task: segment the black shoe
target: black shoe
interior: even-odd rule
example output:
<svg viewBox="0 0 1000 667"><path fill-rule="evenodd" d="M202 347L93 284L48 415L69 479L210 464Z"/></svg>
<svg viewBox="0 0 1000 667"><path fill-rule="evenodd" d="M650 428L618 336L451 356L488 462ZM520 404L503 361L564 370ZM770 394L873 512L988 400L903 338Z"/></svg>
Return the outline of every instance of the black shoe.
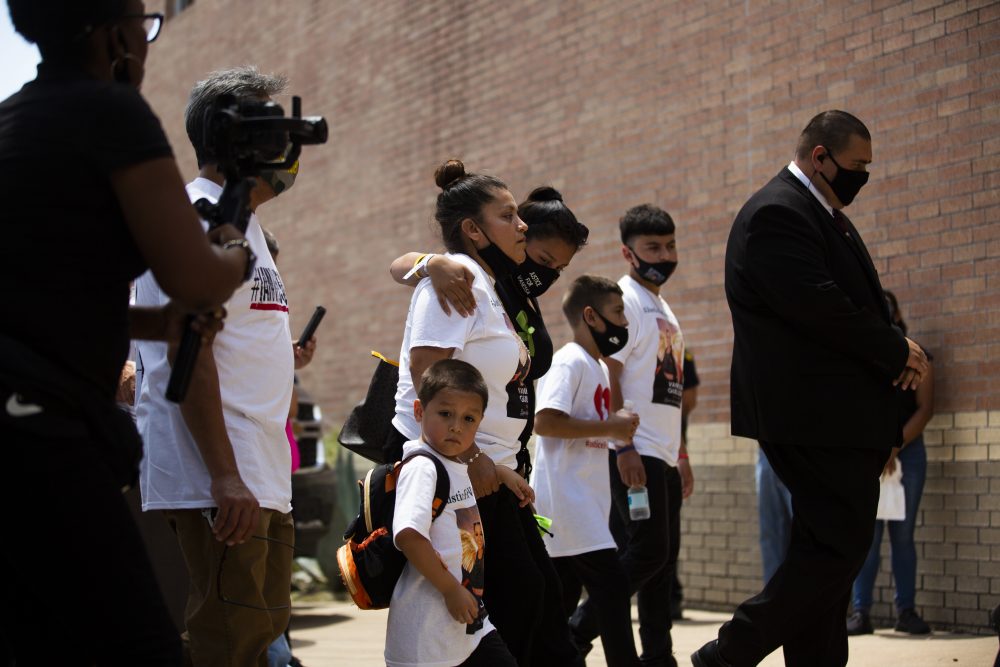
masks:
<svg viewBox="0 0 1000 667"><path fill-rule="evenodd" d="M719 651L718 644L718 640L713 640L703 646L697 651L690 656L694 667L731 667L731 665L723 659Z"/></svg>
<svg viewBox="0 0 1000 667"><path fill-rule="evenodd" d="M894 630L909 634L918 635L931 634L931 629L927 623L916 613L914 609L907 609L899 612Z"/></svg>
<svg viewBox="0 0 1000 667"><path fill-rule="evenodd" d="M874 630L867 612L861 611L856 611L846 620L846 631L848 636L855 636L869 634L873 634Z"/></svg>

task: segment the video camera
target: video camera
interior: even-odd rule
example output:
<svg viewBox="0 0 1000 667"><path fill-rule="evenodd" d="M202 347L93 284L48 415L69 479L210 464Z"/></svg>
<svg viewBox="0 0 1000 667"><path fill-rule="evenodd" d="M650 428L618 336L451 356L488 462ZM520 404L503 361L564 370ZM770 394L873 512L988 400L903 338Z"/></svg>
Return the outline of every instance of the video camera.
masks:
<svg viewBox="0 0 1000 667"><path fill-rule="evenodd" d="M201 198L194 206L211 229L229 223L245 234L251 212L249 206L251 192L257 183L254 177L265 171L290 169L298 159L303 145L324 144L328 137L328 127L323 117L301 117L301 97L292 97L292 116L286 117L281 106L273 101L239 99L231 95L223 95L205 112L205 144L208 162L214 162L225 178L225 186L217 204ZM169 400L180 403L185 397L200 346L200 337L188 325L178 349L165 395Z"/></svg>

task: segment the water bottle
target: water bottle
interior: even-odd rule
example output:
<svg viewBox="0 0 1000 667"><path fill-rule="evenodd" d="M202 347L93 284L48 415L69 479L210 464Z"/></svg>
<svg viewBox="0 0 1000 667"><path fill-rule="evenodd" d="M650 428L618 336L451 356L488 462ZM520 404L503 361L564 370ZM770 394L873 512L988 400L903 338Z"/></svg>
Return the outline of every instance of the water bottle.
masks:
<svg viewBox="0 0 1000 667"><path fill-rule="evenodd" d="M649 519L650 515L648 492L644 486L629 488L627 495L630 518L632 521ZM623 407L618 413L619 416L629 416L634 414L634 403L630 400L623 401Z"/></svg>
<svg viewBox="0 0 1000 667"><path fill-rule="evenodd" d="M650 515L649 501L647 489L643 486L629 488L627 495L630 519L633 521L649 519Z"/></svg>

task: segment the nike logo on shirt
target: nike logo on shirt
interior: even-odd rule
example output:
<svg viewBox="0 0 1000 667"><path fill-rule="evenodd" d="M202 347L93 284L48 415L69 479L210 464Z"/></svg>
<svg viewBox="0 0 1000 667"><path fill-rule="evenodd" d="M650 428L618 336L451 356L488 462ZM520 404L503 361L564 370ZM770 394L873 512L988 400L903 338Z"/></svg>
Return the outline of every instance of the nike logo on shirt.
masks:
<svg viewBox="0 0 1000 667"><path fill-rule="evenodd" d="M16 393L11 394L6 403L6 409L9 415L13 417L24 417L34 415L43 412L43 408L35 404L22 402L21 397Z"/></svg>

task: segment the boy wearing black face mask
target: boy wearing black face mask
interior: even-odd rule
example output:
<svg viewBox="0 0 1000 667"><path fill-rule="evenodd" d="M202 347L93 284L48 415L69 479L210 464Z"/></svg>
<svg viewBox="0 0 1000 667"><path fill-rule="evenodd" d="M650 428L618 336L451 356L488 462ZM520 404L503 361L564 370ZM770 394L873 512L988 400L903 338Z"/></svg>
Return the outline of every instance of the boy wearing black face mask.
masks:
<svg viewBox="0 0 1000 667"><path fill-rule="evenodd" d="M611 667L639 665L631 628L629 591L607 520L611 507L607 450L617 444L620 450L632 449L631 441L640 420L636 414L612 414L608 370L601 357L616 353L628 342L628 327L621 287L605 277L582 275L572 283L563 299L563 311L573 331L573 340L554 354L550 371L539 381L536 400L535 432L538 437L532 485L536 490L536 511L552 519L551 534L543 540L562 582L564 615L569 616L575 609L583 586L595 604L606 658Z"/></svg>
<svg viewBox="0 0 1000 667"><path fill-rule="evenodd" d="M641 419L631 447L611 453L612 528L619 541L619 558L628 575L629 593L642 592L638 600L643 664L677 665L672 656L670 605L670 589L678 551L682 476L692 484L690 468L681 439L684 340L676 318L659 291L678 265L674 222L664 210L646 203L628 210L620 221L623 256L629 265L629 272L618 283L622 290L629 335L625 346L606 359L610 377L612 411L620 408L628 399ZM576 611L570 625L579 646L587 646L599 632L598 605L589 599ZM627 496L630 487L647 487L651 517L643 520L630 520Z"/></svg>

